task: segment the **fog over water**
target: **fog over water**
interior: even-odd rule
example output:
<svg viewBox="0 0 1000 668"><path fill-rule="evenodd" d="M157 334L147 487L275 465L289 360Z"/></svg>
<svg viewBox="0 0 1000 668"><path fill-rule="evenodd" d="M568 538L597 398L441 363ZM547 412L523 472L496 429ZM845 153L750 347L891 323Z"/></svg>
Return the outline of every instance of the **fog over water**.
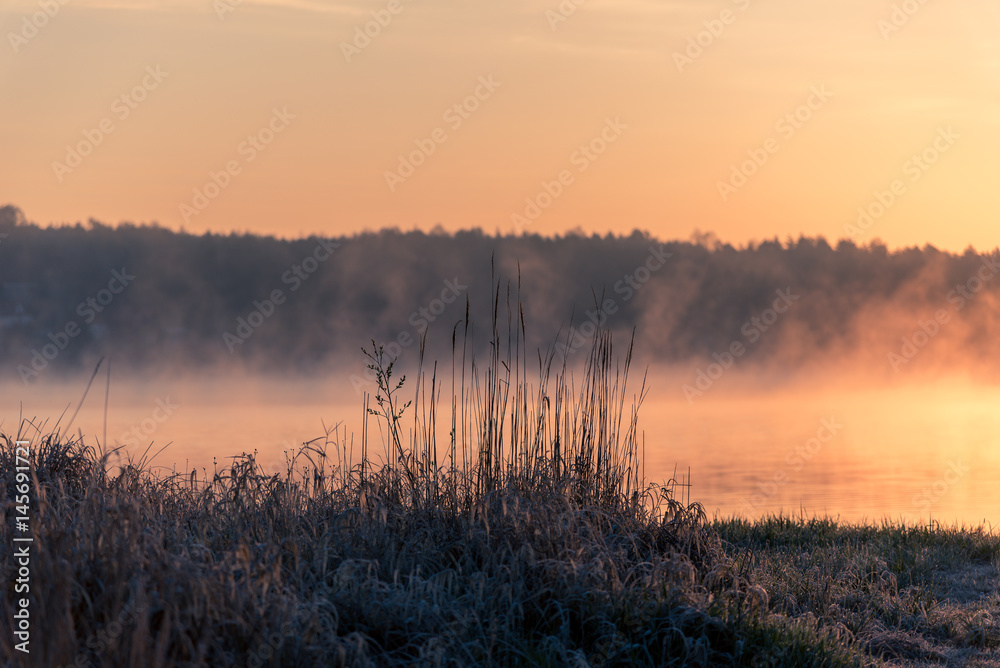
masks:
<svg viewBox="0 0 1000 668"><path fill-rule="evenodd" d="M735 371L719 380L718 386L690 403L678 389L688 379L674 370L650 369L650 392L641 408L639 423L645 446L645 473L652 483L692 475L691 497L712 513L755 515L781 511L829 514L852 520L887 517L973 523L1000 520L1000 388L960 378L925 383L863 386L828 379L821 383L747 390L754 379ZM199 477L227 464L229 456L256 451L261 465L268 473L285 469L285 453L312 439L326 440L324 426L342 425L329 439L359 453L363 406L342 372L324 380L205 376L147 379L117 377L112 373L107 430L109 443L135 455L161 450L153 464L187 472L197 467ZM25 418L50 417L50 427L65 409L64 425L76 408L87 377L33 385L7 384L1 389L5 408L22 403ZM103 433L105 375L101 373L71 428L95 446ZM450 403L447 384L438 419L439 462L446 465ZM376 459L383 450L375 420L370 418L369 433ZM17 414L5 410L3 431L11 432ZM403 395L412 397L412 375Z"/></svg>
<svg viewBox="0 0 1000 668"><path fill-rule="evenodd" d="M67 422L100 358L112 362L106 444L137 454L171 444L153 462L179 471L224 466L229 456L256 451L265 470L284 469L285 453L341 424L335 438L360 451L363 393L377 390L360 349L375 339L410 377L402 393L412 397L421 339L426 333L425 372L438 362L438 377L446 383L438 409L438 443L445 444L450 423L450 377L453 355L486 358L494 316L500 341L514 335L530 372L547 353L574 368L584 361L598 326L612 332L620 359L634 336L633 393L647 367L650 392L640 412L648 479L659 482L692 470L692 495L711 513L816 512L850 518L917 517L966 522L996 521L1000 498L1000 382L1000 253L992 252L945 253L931 247L890 250L876 241L771 240L736 248L701 233L686 241L664 241L638 231L626 236L491 236L475 231L454 234L388 231L338 238L285 240L247 235L190 235L155 227L90 224L51 229L32 225L14 207L0 208L0 387L2 432L15 433L20 418ZM93 444L104 437L105 364L71 429ZM370 422L369 435L378 443L377 423Z"/></svg>
<svg viewBox="0 0 1000 668"><path fill-rule="evenodd" d="M190 235L154 227L100 225L42 228L26 223L16 208L0 208L0 233L4 234L0 267L0 374L32 382L55 371L88 372L102 355L113 355L123 369L160 372L183 368L233 373L306 374L343 365L371 338L413 361L422 334L428 333L428 347L440 360L449 357L454 326L463 342L467 306L475 351L485 352L492 315L498 305L505 328L508 303L516 321L523 314L529 350L548 347L558 340L583 350L596 322L614 331L620 340L635 330L637 355L649 361L689 367L693 374L740 345L737 366L774 376L809 375L814 368L849 366L876 379L969 371L988 381L999 373L1000 255L995 252L945 253L931 247L892 250L869 240L777 239L735 249L706 234L687 241L667 241L639 231L623 236L490 236L475 230L454 235L388 231L338 238L284 240L246 235Z"/></svg>

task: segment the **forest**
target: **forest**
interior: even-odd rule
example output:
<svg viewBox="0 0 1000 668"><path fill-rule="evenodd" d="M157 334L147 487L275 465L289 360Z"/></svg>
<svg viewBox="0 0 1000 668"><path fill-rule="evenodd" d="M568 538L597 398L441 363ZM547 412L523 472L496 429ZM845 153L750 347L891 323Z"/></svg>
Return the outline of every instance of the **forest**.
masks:
<svg viewBox="0 0 1000 668"><path fill-rule="evenodd" d="M87 371L103 355L135 371L236 366L250 370L298 374L357 364L361 347L373 340L393 355L413 361L425 333L428 352L440 360L451 354L453 335L464 335L466 315L473 347L485 345L494 306L523 316L528 352L551 350L564 359L585 348L599 327L627 337L635 330L636 354L646 361L692 366L738 359L747 369L780 370L852 363L869 372L890 374L970 367L987 374L995 368L998 281L993 280L1000 268L996 252L951 254L929 246L891 251L877 240L861 247L848 239L831 243L822 238L773 239L738 248L699 232L690 239L665 241L638 230L626 236L491 235L477 229L455 233L385 230L338 238L283 239L249 234L188 234L149 224L89 222L45 227L29 222L17 207L0 208L0 373L30 382L53 369L64 372Z"/></svg>

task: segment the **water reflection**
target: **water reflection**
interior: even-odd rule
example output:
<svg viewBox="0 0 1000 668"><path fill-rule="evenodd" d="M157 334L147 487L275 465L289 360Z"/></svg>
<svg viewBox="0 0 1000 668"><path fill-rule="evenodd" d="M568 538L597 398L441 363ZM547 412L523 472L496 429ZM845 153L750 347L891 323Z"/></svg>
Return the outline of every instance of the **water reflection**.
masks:
<svg viewBox="0 0 1000 668"><path fill-rule="evenodd" d="M1000 520L1000 389L941 383L920 387L755 393L751 396L708 394L691 405L676 391L677 383L657 381L639 416L645 443L647 477L659 481L692 470L692 499L701 501L709 513L756 515L779 512L834 515L846 520L895 518L974 523ZM330 382L228 380L205 378L183 382L116 381L111 392L107 430L111 445L124 444L129 452L140 453L152 442L154 451L169 443L154 463L184 471L203 468L209 473L233 454L255 451L267 471L284 470L286 452L302 442L324 437L325 427L341 424L338 439L349 454L360 450L362 407L349 385L339 390ZM71 415L85 383L72 387L41 384L27 388L18 383L3 388L3 431L11 432L18 419L18 405L23 403L24 417L50 418L49 427L70 403ZM94 445L103 433L103 391L93 390L72 427ZM447 443L447 399L441 403L440 444ZM370 438L379 439L374 423Z"/></svg>

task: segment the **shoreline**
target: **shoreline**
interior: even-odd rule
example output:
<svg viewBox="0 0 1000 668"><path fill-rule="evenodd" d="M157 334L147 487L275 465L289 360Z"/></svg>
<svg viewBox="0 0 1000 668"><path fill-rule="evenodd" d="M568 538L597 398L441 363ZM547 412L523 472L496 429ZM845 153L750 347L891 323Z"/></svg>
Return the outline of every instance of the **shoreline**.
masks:
<svg viewBox="0 0 1000 668"><path fill-rule="evenodd" d="M677 501L678 488L645 487L646 499L591 495L572 477L510 477L490 490L462 490L463 478L421 474L413 481L401 465L342 470L332 455L305 448L286 475L265 475L247 454L210 479L155 475L139 461L110 476L99 453L77 441L33 442L32 566L30 604L34 654L17 665L82 665L568 665L999 665L1000 651L1000 535L987 528L841 524L827 518L707 519L699 504ZM14 523L4 522L2 567L9 568ZM11 488L11 442L3 444L5 488ZM12 629L13 592L8 588L3 624ZM6 631L0 641L7 656L18 656Z"/></svg>

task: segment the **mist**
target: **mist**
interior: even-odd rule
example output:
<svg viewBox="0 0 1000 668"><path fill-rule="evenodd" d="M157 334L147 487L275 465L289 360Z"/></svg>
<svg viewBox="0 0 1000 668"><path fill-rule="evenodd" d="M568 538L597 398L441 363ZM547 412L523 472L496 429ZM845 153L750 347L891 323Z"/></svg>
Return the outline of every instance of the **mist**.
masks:
<svg viewBox="0 0 1000 668"><path fill-rule="evenodd" d="M876 241L863 246L844 239L833 245L822 238L777 239L737 248L704 234L687 241L664 241L638 230L627 236L490 236L477 229L452 235L388 230L333 239L311 238L289 240L249 235L193 235L153 226L89 224L43 228L27 222L19 210L9 205L1 210L0 373L29 384L48 374L86 373L105 355L119 368L149 374L197 371L265 373L294 377L343 370L355 386L370 385L360 347L382 346L402 363L415 363L425 333L427 359L447 360L454 344L483 352L495 307L502 328L524 326L528 351L552 351L561 362L586 350L599 325L626 343L634 332L637 359L690 375L690 388L701 391L723 371L770 383L827 372L858 374L873 383L911 376L971 374L988 381L996 371L998 254L972 251L954 255L929 246L891 251Z"/></svg>
<svg viewBox="0 0 1000 668"><path fill-rule="evenodd" d="M363 349L381 348L405 383L401 395L407 399L437 376L439 443L448 442L452 372L465 360L486 360L495 325L499 341L511 340L529 369L580 369L599 330L611 331L618 365L633 351L628 397L639 404L649 479L660 481L691 471L708 510L757 514L808 504L813 510L858 516L874 506L915 515L923 510L918 494L952 464L979 461L981 471L992 470L996 357L997 253L946 253L931 247L890 250L881 244L804 238L734 247L703 233L685 241L664 241L638 230L627 236L492 236L476 230L452 234L388 230L338 238L281 239L248 235L193 235L148 225L90 223L46 228L29 223L15 207L0 209L0 331L2 427L10 432L26 418L42 432L57 425L128 457L156 456L155 464L173 470L214 469L241 452L257 452L266 471L283 470L287 455L304 443L325 444L350 461L365 430L364 398L379 391ZM933 506L962 518L993 501L948 495ZM902 467L915 452L925 462L916 480L884 473L894 460ZM368 421L369 436L378 442L378 420ZM81 402L99 360L101 372ZM988 480L971 487L987 495ZM788 474L779 488L771 477Z"/></svg>

